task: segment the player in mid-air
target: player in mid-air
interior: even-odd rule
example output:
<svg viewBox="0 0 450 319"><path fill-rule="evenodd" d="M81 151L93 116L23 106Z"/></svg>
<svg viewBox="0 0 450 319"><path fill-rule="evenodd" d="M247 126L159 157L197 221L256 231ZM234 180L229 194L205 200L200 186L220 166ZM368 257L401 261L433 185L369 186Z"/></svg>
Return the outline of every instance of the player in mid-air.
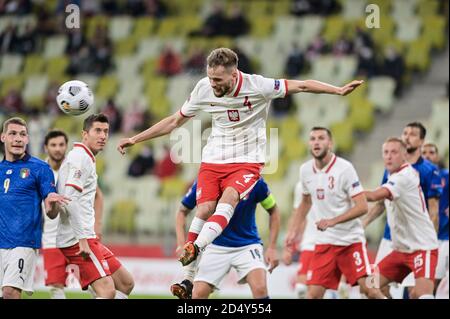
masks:
<svg viewBox="0 0 450 319"><path fill-rule="evenodd" d="M202 161L198 177L197 200L198 207L190 227L188 237L179 261L184 265L188 265L197 258L199 252L219 236L228 224L239 201L247 195L258 181L265 161L266 132L265 128L270 100L291 94L303 92L348 95L364 81L354 81L342 87L337 87L317 81L311 80L304 81L271 79L262 76L242 73L238 68L238 59L235 52L227 48L219 48L212 51L207 58L207 76L198 82L187 100L178 112L164 119L148 129L130 138L121 139L117 148L123 155L126 148L147 140L168 134L188 121L202 110L212 115L212 130L202 154Z"/></svg>
<svg viewBox="0 0 450 319"><path fill-rule="evenodd" d="M187 267L184 280L171 286L171 290L173 294L181 299L189 299L192 295L193 299L206 298L219 287L223 279L233 267L238 273L238 283L243 284L248 282L254 299L262 299L270 297L267 289L266 270L270 273L278 264L278 259L276 246L280 224L280 213L274 197L263 178L260 178L252 190L237 206L228 226L219 237L214 240L212 244L207 247L198 263L197 275ZM182 246L185 242L185 224L186 216L196 207L196 200L197 182L195 182L182 201L176 217L176 224L177 244ZM268 245L264 255L262 243L258 233L255 218L256 209L258 202L269 214L270 218L269 222L270 236ZM192 293L192 281L194 284Z"/></svg>
<svg viewBox="0 0 450 319"><path fill-rule="evenodd" d="M392 244L393 250L377 264L380 273L379 284L381 288L392 282L401 283L410 272L414 274L415 284L410 297L422 299L433 299L434 280L438 255L438 246L437 235L427 209L423 192L421 188L419 174L407 160L407 144L397 137L387 138L382 148L384 165L389 174L386 183L374 191L367 191L366 196L369 201L377 201L379 206L384 206L387 210L388 222L391 228Z"/></svg>
<svg viewBox="0 0 450 319"><path fill-rule="evenodd" d="M427 208L436 230L438 232L439 224L439 198L442 191L441 182L438 169L434 164L422 157L421 150L426 138L426 128L419 122L413 122L407 124L403 130L401 137L402 141L407 145L407 161L419 172L420 184L425 196ZM375 260L376 265L379 262L392 251L392 244L389 224L387 221L384 234L379 246ZM385 209L380 201L370 209L368 214L363 219L363 225L365 226L383 213ZM409 287L414 286L414 277L411 273L401 285ZM387 182L388 175L388 171L385 169L382 181L382 185ZM389 291L387 286L383 292L388 295Z"/></svg>
<svg viewBox="0 0 450 319"><path fill-rule="evenodd" d="M56 247L56 242L57 230L59 222L59 214L55 219L51 219L44 213L44 221L42 237L42 248L41 250L43 258L45 274L45 285L50 289L50 297L53 299L65 299L64 289L68 273L67 271L68 261L60 249ZM46 161L50 166L53 172L56 183L58 179L58 172L65 157L68 144L68 138L66 133L60 130L51 130L46 135L44 139L44 148L48 157ZM101 219L102 211L101 211L103 196L99 188L97 186L95 201L94 205L95 209L95 231L97 236L101 236Z"/></svg>
<svg viewBox="0 0 450 319"><path fill-rule="evenodd" d="M59 209L58 205L67 203L68 199L56 193L54 176L48 164L36 158L29 155L26 151L29 140L27 124L22 118L10 118L4 122L0 140L5 144L5 157L0 163L0 216L0 282L1 292L4 299L20 299L22 290L28 293L33 293L33 280L37 256L37 249L41 247L42 223L41 201L45 201L45 212L54 213Z"/></svg>
<svg viewBox="0 0 450 319"><path fill-rule="evenodd" d="M360 217L368 211L367 203L362 186L353 165L349 162L335 155L332 151L333 142L330 130L323 127L313 127L310 133L309 146L313 159L303 164L300 169L300 180L302 184L303 194L300 205L291 218L285 244L289 248L294 244L309 211L313 204L316 219L315 224L318 230L322 232L317 237L311 262L309 268L307 298L318 299L324 296L326 289L337 290L342 274L346 277L348 283L352 285L359 284L363 292L367 297L381 299L385 298L380 290L367 284L366 280L372 273L367 253L365 236Z"/></svg>
<svg viewBox="0 0 450 319"><path fill-rule="evenodd" d="M79 280L83 290L87 289L90 284L98 299L112 298L121 299L126 299L133 289L134 281L131 275L121 264L108 248L103 245L98 239L95 232L95 218L94 203L97 186L96 162L95 157L105 147L109 134L109 120L104 114L92 114L83 121L82 143L76 143L65 159L59 171L58 189L59 193L71 198L70 202L60 213L56 244L61 250L70 264L76 265L79 269Z"/></svg>
<svg viewBox="0 0 450 319"><path fill-rule="evenodd" d="M440 170L441 184L443 190L439 202L439 229L438 233L439 251L438 261L436 271L436 287L438 287L441 280L448 274L449 268L449 184L449 172L440 162L439 150L436 144L428 143L423 146L422 151L423 157L438 166Z"/></svg>

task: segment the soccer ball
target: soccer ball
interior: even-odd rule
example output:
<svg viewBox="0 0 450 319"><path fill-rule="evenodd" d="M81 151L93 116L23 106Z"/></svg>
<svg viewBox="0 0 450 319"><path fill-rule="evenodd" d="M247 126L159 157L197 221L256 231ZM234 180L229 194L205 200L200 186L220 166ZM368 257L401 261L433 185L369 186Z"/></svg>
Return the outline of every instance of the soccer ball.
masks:
<svg viewBox="0 0 450 319"><path fill-rule="evenodd" d="M94 101L94 96L91 90L86 83L78 80L73 80L66 82L59 87L58 93L56 98L58 106L64 113L71 115L80 115L86 112L93 105Z"/></svg>

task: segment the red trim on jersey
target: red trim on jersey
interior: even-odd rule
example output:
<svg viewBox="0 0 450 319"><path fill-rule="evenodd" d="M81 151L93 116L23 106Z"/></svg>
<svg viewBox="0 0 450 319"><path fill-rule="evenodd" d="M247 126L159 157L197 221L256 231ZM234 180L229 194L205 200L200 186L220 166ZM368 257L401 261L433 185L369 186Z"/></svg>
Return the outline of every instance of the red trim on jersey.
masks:
<svg viewBox="0 0 450 319"><path fill-rule="evenodd" d="M288 94L288 83L286 79L284 79L285 87L285 92L286 90L285 95L284 97L286 97Z"/></svg>
<svg viewBox="0 0 450 319"><path fill-rule="evenodd" d="M224 216L220 215L213 215L206 221L210 222L214 222L218 224L223 229L221 230L225 229L228 224L228 222L226 218Z"/></svg>
<svg viewBox="0 0 450 319"><path fill-rule="evenodd" d="M391 191L390 190L390 189L385 186L380 186L385 189L389 192L389 195L388 200L392 201L394 198Z"/></svg>
<svg viewBox="0 0 450 319"><path fill-rule="evenodd" d="M362 194L364 194L364 191L362 191L352 196L351 197L352 199Z"/></svg>
<svg viewBox="0 0 450 319"><path fill-rule="evenodd" d="M90 157L95 164L95 157L91 150L83 144L81 143L74 143L74 147L79 147L83 148Z"/></svg>
<svg viewBox="0 0 450 319"><path fill-rule="evenodd" d="M397 170L390 174L392 175L392 174L400 172L402 170L410 165L411 164L406 163L402 165L401 165L398 170Z"/></svg>
<svg viewBox="0 0 450 319"><path fill-rule="evenodd" d="M325 173L328 173L331 169L332 167L335 163L337 159L337 156L335 155L333 155L334 157L331 162L331 163L327 169L326 169Z"/></svg>
<svg viewBox="0 0 450 319"><path fill-rule="evenodd" d="M76 189L77 191L82 192L83 190L83 189L76 185L72 184L65 184L65 186L70 186Z"/></svg>
<svg viewBox="0 0 450 319"><path fill-rule="evenodd" d="M237 97L238 93L239 94L243 81L243 77L241 71L239 71L239 77L236 91L235 92L233 95L233 97Z"/></svg>
<svg viewBox="0 0 450 319"><path fill-rule="evenodd" d="M191 118L195 116L188 116L182 113L181 109L180 108L179 112L182 117L187 118Z"/></svg>

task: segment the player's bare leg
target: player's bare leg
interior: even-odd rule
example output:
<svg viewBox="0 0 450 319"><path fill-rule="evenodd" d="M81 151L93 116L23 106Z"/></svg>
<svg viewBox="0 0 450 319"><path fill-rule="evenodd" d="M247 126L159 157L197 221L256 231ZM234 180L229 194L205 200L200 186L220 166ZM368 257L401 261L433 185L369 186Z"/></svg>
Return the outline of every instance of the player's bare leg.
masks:
<svg viewBox="0 0 450 319"><path fill-rule="evenodd" d="M261 299L268 298L267 282L266 271L263 269L259 268L251 271L250 271L246 277L246 280L249 285L251 289L252 293L254 299Z"/></svg>
<svg viewBox="0 0 450 319"><path fill-rule="evenodd" d="M414 299L434 299L433 295L434 289L434 284L433 280L426 278L415 278L416 284L414 288L410 297Z"/></svg>
<svg viewBox="0 0 450 319"><path fill-rule="evenodd" d="M211 284L201 281L195 281L194 284L192 295L192 299L207 299L211 293L212 293L214 288Z"/></svg>
<svg viewBox="0 0 450 319"><path fill-rule="evenodd" d="M15 287L6 286L2 288L3 299L20 299L21 297L21 289L19 289Z"/></svg>
<svg viewBox="0 0 450 319"><path fill-rule="evenodd" d="M117 290L116 295L116 299L127 299L131 292L134 287L134 281L132 276L128 271L127 269L122 266L111 275L114 283L115 289Z"/></svg>
<svg viewBox="0 0 450 319"><path fill-rule="evenodd" d="M323 299L323 297L326 291L326 288L322 286L316 285L309 285L308 288L307 292L306 299Z"/></svg>
<svg viewBox="0 0 450 319"><path fill-rule="evenodd" d="M95 292L96 298L107 299L114 299L115 295L115 291L114 282L111 276L107 276L98 279L92 283L91 284L91 285Z"/></svg>
<svg viewBox="0 0 450 319"><path fill-rule="evenodd" d="M357 282L360 287L362 293L366 295L368 299L387 299L387 298L382 292L380 288L387 286L389 284L390 280L385 277L380 275L379 280L379 284L373 285L374 287L368 285L368 282L374 283L368 278L370 277L365 277L359 278Z"/></svg>

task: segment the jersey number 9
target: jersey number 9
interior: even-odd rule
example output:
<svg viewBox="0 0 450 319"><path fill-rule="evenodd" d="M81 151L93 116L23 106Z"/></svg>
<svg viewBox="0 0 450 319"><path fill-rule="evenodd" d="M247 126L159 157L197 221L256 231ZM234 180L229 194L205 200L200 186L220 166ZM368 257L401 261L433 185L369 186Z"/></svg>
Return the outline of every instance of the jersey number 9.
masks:
<svg viewBox="0 0 450 319"><path fill-rule="evenodd" d="M10 184L10 180L8 177L6 180L5 178L4 185L4 193L6 194L8 192Z"/></svg>

